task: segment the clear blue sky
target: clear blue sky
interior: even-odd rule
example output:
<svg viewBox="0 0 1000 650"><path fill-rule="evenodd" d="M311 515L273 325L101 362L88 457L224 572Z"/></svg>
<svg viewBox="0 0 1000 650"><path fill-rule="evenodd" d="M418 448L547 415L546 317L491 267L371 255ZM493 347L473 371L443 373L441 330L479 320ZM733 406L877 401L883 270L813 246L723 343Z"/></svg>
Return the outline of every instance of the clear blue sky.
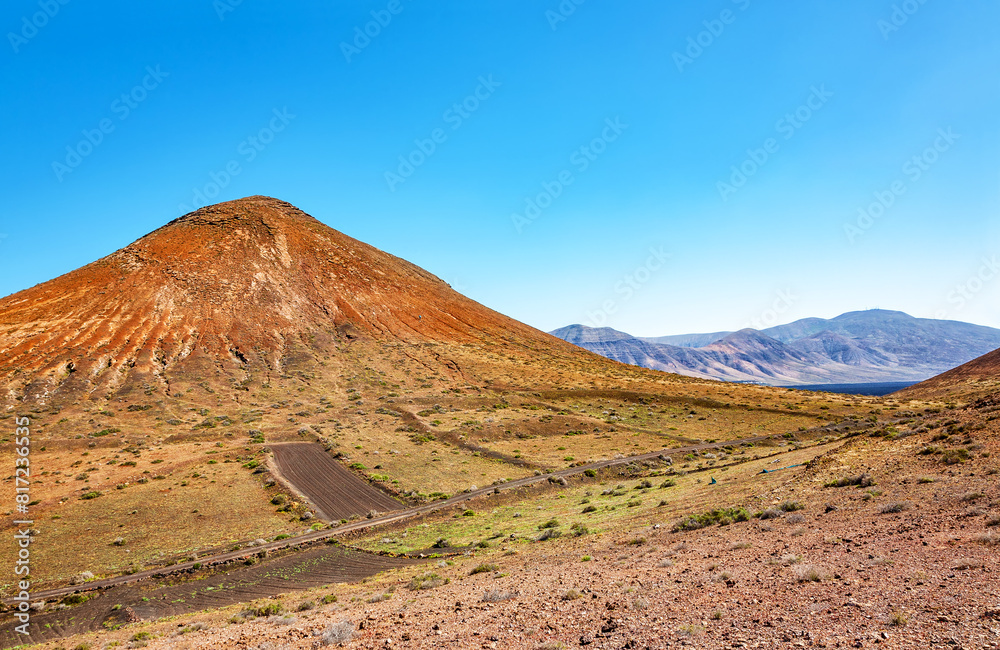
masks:
<svg viewBox="0 0 1000 650"><path fill-rule="evenodd" d="M640 336L761 326L876 306L1000 327L1000 209L1000 6L995 1L835 0L799 3L717 0L696 3L580 1L539 1L499 0L264 3L232 0L161 3L10 0L0 12L4 193L0 224L0 296L16 292L106 255L183 213L200 189L221 201L261 193L287 200L341 231L421 265L483 304L545 330L576 322L609 325ZM861 217L878 193L889 207L875 206L875 218ZM528 210L528 197L539 199L545 209ZM400 169L400 155L418 164ZM743 181L732 166L751 172Z"/></svg>

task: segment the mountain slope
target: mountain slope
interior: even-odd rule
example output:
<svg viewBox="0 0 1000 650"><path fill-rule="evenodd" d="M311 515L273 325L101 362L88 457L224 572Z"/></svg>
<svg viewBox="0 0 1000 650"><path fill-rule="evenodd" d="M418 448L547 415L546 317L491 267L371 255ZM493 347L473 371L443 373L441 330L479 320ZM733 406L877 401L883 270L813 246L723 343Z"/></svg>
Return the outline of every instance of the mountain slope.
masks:
<svg viewBox="0 0 1000 650"><path fill-rule="evenodd" d="M959 399L967 400L1000 394L1000 348L942 374L898 392L896 396L909 399L932 399L936 400Z"/></svg>
<svg viewBox="0 0 1000 650"><path fill-rule="evenodd" d="M4 400L62 400L125 394L132 392L178 394L204 382L213 390L238 390L299 374L306 378L330 357L363 337L384 346L403 345L418 349L413 363L446 373L463 374L454 358L443 358L429 347L483 344L516 358L549 354L570 358L579 357L577 349L465 298L429 272L333 230L290 204L267 197L256 196L203 208L177 219L111 255L58 278L0 300L0 382Z"/></svg>
<svg viewBox="0 0 1000 650"><path fill-rule="evenodd" d="M593 329L578 325L554 330L554 335L615 360L696 377L736 381L756 381L777 385L919 381L952 368L990 350L1000 348L1000 330L958 322L914 318L902 312L871 310L844 314L833 319L810 318L760 331L744 330L737 332L637 338L610 328Z"/></svg>

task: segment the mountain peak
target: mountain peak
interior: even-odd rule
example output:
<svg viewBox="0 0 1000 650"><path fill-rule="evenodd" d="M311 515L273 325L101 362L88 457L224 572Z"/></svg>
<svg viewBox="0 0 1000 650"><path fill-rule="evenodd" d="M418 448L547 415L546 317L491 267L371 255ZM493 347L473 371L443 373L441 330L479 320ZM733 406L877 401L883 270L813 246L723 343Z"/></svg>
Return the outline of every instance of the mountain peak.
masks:
<svg viewBox="0 0 1000 650"><path fill-rule="evenodd" d="M290 365L313 364L336 353L339 345L362 336L381 342L466 344L487 340L503 345L568 348L543 334L460 295L431 273L334 230L290 204L271 197L253 196L204 207L174 220L113 254L58 278L0 300L0 348L6 351L0 371L0 384L11 395L48 395L57 390L91 393L99 386L106 395L126 386L169 390L178 377L225 373L232 379L286 374Z"/></svg>
<svg viewBox="0 0 1000 650"><path fill-rule="evenodd" d="M317 221L291 204L269 196L255 195L203 207L182 216L166 224L165 228L179 224L220 225L233 225L239 223L254 223L308 221Z"/></svg>

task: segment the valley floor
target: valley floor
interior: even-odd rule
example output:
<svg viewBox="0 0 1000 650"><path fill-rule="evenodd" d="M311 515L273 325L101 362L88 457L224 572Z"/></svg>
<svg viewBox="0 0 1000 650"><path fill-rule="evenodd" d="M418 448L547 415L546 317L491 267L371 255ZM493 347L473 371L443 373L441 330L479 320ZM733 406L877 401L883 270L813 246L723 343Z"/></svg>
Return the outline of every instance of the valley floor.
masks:
<svg viewBox="0 0 1000 650"><path fill-rule="evenodd" d="M473 517L441 511L438 523L425 521L358 542L370 548L420 536L426 524L452 526L456 541L488 534L493 543L384 573L359 583L332 586L279 598L53 642L43 648L105 647L284 649L343 645L354 648L774 648L779 647L1000 648L1000 483L997 472L998 434L990 410L959 409L922 417L898 429L876 429L816 447L790 448L777 458L758 458L731 468L713 485L707 473L677 474L676 487L647 486L643 477L569 486L525 499L515 520L506 518L505 509L478 503ZM759 470L804 461L809 464L763 475ZM549 527L563 533L559 538L539 541ZM556 513L559 522L535 524ZM596 508L587 518L584 505Z"/></svg>

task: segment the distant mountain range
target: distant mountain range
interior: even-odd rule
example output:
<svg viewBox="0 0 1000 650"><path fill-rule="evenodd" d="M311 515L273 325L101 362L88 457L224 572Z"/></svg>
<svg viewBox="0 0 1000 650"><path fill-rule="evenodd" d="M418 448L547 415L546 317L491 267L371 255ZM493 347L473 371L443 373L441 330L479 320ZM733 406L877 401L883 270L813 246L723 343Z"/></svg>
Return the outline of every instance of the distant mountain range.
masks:
<svg viewBox="0 0 1000 650"><path fill-rule="evenodd" d="M954 368L1000 347L1000 330L961 322L916 318L899 311L870 310L847 313L832 319L809 318L762 330L746 329L738 331L642 338L612 329L572 325L550 332L561 339L612 359L630 364L689 376L730 381L743 381L787 386L821 384L872 383L921 381Z"/></svg>

